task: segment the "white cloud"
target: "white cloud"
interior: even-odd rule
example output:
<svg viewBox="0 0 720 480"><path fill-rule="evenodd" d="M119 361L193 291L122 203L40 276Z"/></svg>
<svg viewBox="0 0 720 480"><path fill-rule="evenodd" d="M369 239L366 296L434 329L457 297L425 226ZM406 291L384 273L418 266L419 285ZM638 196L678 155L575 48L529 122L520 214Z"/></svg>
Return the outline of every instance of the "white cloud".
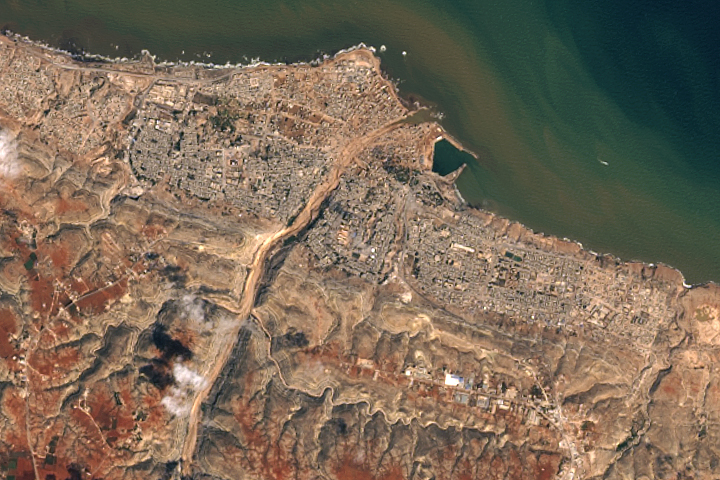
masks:
<svg viewBox="0 0 720 480"><path fill-rule="evenodd" d="M193 370L180 363L176 363L173 368L173 374L176 384L169 389L169 394L162 398L161 403L169 412L176 416L181 417L189 414L195 393L203 389L207 386L207 380L202 376Z"/></svg>
<svg viewBox="0 0 720 480"><path fill-rule="evenodd" d="M4 178L10 180L16 178L22 171L21 165L18 158L17 147L17 143L14 137L7 131L0 131L0 179Z"/></svg>
<svg viewBox="0 0 720 480"><path fill-rule="evenodd" d="M235 331L239 328L237 319L233 317L225 315L219 319L213 329L216 334L221 336L230 335L236 335Z"/></svg>
<svg viewBox="0 0 720 480"><path fill-rule="evenodd" d="M207 316L205 307L206 303L203 299L192 294L188 293L180 297L177 303L180 310L179 317L182 320L189 321L202 332L211 331L216 335L224 335L233 334L238 327L238 319L226 313L216 311L215 315Z"/></svg>
<svg viewBox="0 0 720 480"><path fill-rule="evenodd" d="M191 399L187 398L187 395L180 389L176 387L172 387L170 390L170 395L163 397L160 403L172 414L179 417L184 417L190 413L191 405Z"/></svg>
<svg viewBox="0 0 720 480"><path fill-rule="evenodd" d="M180 305L182 309L182 317L202 325L206 320L205 315L204 303L203 300L190 294L187 294L180 298Z"/></svg>
<svg viewBox="0 0 720 480"><path fill-rule="evenodd" d="M207 383L204 377L203 377L191 369L181 364L175 363L173 370L173 374L176 381L180 386L188 387L192 387L192 389L199 390L204 388Z"/></svg>

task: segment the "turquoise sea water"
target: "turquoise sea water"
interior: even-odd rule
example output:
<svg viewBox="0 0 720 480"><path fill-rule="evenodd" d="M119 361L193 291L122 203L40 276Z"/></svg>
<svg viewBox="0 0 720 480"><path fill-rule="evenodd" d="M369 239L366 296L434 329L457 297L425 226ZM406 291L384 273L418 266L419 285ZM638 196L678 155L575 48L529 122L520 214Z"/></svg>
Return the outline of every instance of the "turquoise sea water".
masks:
<svg viewBox="0 0 720 480"><path fill-rule="evenodd" d="M0 25L63 48L71 46L109 55L134 56L144 47L162 59L235 62L258 57L268 61L306 60L363 42L388 49L381 55L384 67L405 93L417 95L445 114L443 125L478 157L457 182L466 200L520 221L537 230L578 240L591 248L630 259L667 263L681 269L689 282L720 280L720 33L720 2L669 2L665 0L528 0L456 1L424 0L311 1L167 0L0 0Z"/></svg>

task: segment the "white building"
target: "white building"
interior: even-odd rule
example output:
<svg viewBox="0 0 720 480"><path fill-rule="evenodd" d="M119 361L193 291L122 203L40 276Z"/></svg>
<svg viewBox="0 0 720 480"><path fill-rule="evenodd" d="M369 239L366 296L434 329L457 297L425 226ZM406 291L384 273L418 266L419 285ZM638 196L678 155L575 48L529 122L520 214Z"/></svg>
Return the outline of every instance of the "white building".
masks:
<svg viewBox="0 0 720 480"><path fill-rule="evenodd" d="M463 378L457 375L446 373L445 380L445 385L448 386L458 386L463 384L464 380Z"/></svg>

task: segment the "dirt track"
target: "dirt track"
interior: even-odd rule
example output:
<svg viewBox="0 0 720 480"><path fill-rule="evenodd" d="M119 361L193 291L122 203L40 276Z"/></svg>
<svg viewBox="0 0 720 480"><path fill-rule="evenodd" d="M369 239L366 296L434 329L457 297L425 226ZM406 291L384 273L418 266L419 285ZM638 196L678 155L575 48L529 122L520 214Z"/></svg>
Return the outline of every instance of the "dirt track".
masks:
<svg viewBox="0 0 720 480"><path fill-rule="evenodd" d="M239 307L237 328L227 337L235 339L244 320L249 316L254 304L267 262L272 251L280 243L303 230L317 215L323 202L338 186L342 175L365 147L371 144L381 136L399 127L407 116L402 116L375 130L364 136L354 139L341 151L336 162L325 181L319 185L303 209L291 225L276 232L265 239L256 250L245 281ZM229 341L220 353L207 377L207 387L197 395L191 409L187 432L182 451L182 466L184 474L189 474L197 440L197 429L200 419L200 407L207 397L214 383L229 359L234 346L234 341Z"/></svg>

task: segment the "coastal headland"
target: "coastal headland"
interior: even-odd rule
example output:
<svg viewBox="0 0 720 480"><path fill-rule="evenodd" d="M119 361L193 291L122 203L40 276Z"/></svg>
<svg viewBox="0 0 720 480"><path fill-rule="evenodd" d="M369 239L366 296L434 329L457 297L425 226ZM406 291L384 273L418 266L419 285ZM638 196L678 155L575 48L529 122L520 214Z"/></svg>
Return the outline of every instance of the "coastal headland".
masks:
<svg viewBox="0 0 720 480"><path fill-rule="evenodd" d="M407 121L415 113L400 98L371 50L361 47L309 64L220 67L155 63L150 55L132 63L71 56L16 38L0 37L0 417L0 468L16 478L149 478L506 479L649 478L713 478L720 473L719 424L720 288L713 284L688 287L679 272L666 266L630 262L586 250L576 242L541 234L494 214L469 207L457 194L453 176L433 173L433 147L441 138L462 147L436 123Z"/></svg>

